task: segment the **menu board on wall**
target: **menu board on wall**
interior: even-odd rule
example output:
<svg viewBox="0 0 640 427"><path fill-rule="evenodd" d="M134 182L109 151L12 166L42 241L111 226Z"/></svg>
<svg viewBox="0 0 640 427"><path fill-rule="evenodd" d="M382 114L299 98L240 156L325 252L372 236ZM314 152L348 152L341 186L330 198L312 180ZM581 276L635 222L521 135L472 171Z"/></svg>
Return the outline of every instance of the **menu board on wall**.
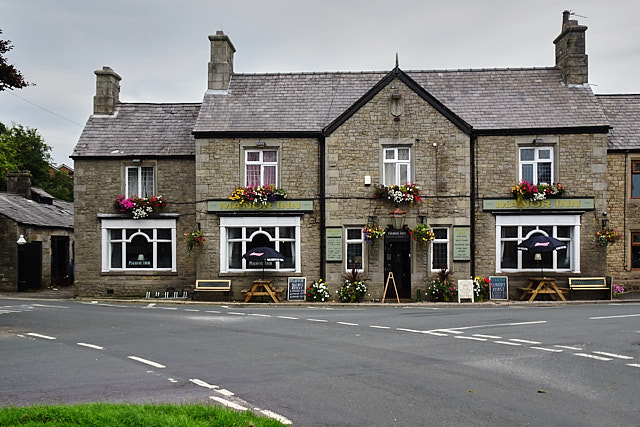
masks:
<svg viewBox="0 0 640 427"><path fill-rule="evenodd" d="M470 261L470 248L471 244L470 231L470 226L458 226L453 228L453 245L453 261Z"/></svg>
<svg viewBox="0 0 640 427"><path fill-rule="evenodd" d="M341 262L342 260L343 247L342 240L342 228L326 228L326 261L331 262Z"/></svg>

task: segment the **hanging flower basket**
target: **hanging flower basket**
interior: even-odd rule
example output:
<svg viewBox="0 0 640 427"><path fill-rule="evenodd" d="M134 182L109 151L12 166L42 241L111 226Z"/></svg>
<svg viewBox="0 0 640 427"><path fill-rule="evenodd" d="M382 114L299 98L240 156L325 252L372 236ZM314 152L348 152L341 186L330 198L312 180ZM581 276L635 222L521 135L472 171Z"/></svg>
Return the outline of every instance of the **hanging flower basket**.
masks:
<svg viewBox="0 0 640 427"><path fill-rule="evenodd" d="M379 239L385 235L385 230L381 226L374 224L367 224L363 229L364 237L367 243L374 246L378 239Z"/></svg>
<svg viewBox="0 0 640 427"><path fill-rule="evenodd" d="M145 198L140 198L136 196L127 199L124 195L120 195L115 202L116 208L122 213L133 214L134 219L146 218L151 212L156 212L161 208L166 206L166 201L160 196L152 196Z"/></svg>
<svg viewBox="0 0 640 427"><path fill-rule="evenodd" d="M392 201L397 204L404 202L412 203L421 201L421 195L420 197L421 189L415 184L407 183L402 185L395 185L387 186L379 184L375 185L374 194L375 198L387 199Z"/></svg>
<svg viewBox="0 0 640 427"><path fill-rule="evenodd" d="M202 231L203 230L194 229L192 232L184 234L186 241L188 254L190 255L197 249L203 246L206 240Z"/></svg>
<svg viewBox="0 0 640 427"><path fill-rule="evenodd" d="M413 229L409 230L410 235L417 243L419 247L426 247L430 241L434 239L435 235L433 231L425 224L419 223Z"/></svg>
<svg viewBox="0 0 640 427"><path fill-rule="evenodd" d="M541 201L550 198L554 198L562 196L565 191L565 187L561 184L557 183L553 184L544 184L546 183L535 185L523 180L511 189L513 196L517 198L519 206L526 200L529 201Z"/></svg>
<svg viewBox="0 0 640 427"><path fill-rule="evenodd" d="M258 203L266 206L269 203L277 200L281 200L287 198L287 194L285 190L280 188L277 188L273 185L267 185L263 186L256 186L238 187L229 197L230 200L237 201L241 204L248 203L246 204Z"/></svg>
<svg viewBox="0 0 640 427"><path fill-rule="evenodd" d="M606 249L610 245L615 243L622 237L613 229L605 228L600 231L596 232L594 239L599 246Z"/></svg>

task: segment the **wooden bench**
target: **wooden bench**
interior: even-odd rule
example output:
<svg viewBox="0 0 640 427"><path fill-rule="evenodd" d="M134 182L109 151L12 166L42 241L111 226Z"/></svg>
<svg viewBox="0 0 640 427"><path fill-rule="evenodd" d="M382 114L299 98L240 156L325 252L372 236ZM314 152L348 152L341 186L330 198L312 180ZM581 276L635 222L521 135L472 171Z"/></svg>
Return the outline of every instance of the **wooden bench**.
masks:
<svg viewBox="0 0 640 427"><path fill-rule="evenodd" d="M197 293L216 292L228 292L229 301L231 301L231 280L197 280L195 288L193 294L193 301L197 300Z"/></svg>
<svg viewBox="0 0 640 427"><path fill-rule="evenodd" d="M612 299L611 291L611 282L604 277L590 277L586 278L581 277L577 278L569 278L569 283L570 297L574 291L607 291L608 299Z"/></svg>

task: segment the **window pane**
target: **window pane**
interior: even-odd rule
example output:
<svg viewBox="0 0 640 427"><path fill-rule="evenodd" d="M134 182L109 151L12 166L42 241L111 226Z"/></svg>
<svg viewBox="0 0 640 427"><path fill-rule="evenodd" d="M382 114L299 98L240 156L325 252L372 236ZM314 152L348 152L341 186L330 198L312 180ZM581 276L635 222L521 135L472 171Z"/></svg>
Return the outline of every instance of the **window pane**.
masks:
<svg viewBox="0 0 640 427"><path fill-rule="evenodd" d="M432 245L433 254L432 259L432 270L439 270L448 267L448 255L447 251L448 245L447 243L435 243L435 241Z"/></svg>
<svg viewBox="0 0 640 427"><path fill-rule="evenodd" d="M279 230L279 237L282 238L294 238L295 236L295 228L293 227L280 227Z"/></svg>
<svg viewBox="0 0 640 427"><path fill-rule="evenodd" d="M270 162L272 163L277 162L277 151L263 151L263 162Z"/></svg>
<svg viewBox="0 0 640 427"><path fill-rule="evenodd" d="M551 184L551 163L538 163L538 184L540 183L544 183Z"/></svg>
<svg viewBox="0 0 640 427"><path fill-rule="evenodd" d="M533 161L535 158L535 151L533 148L527 149L521 149L520 152L520 160L523 161Z"/></svg>
<svg viewBox="0 0 640 427"><path fill-rule="evenodd" d="M408 164L400 164L399 166L398 164L400 171L400 175L398 185L403 184L409 182L408 169Z"/></svg>
<svg viewBox="0 0 640 427"><path fill-rule="evenodd" d="M262 231L268 233L270 237L275 239L276 236L275 231L275 227L262 227Z"/></svg>
<svg viewBox="0 0 640 427"><path fill-rule="evenodd" d="M128 192L127 197L131 197L138 194L139 189L138 188L138 168L127 168L127 182Z"/></svg>
<svg viewBox="0 0 640 427"><path fill-rule="evenodd" d="M632 244L640 244L640 233L635 233L633 234L632 235Z"/></svg>
<svg viewBox="0 0 640 427"><path fill-rule="evenodd" d="M640 173L640 162L633 162L632 167L633 172L635 172Z"/></svg>
<svg viewBox="0 0 640 427"><path fill-rule="evenodd" d="M264 166L264 179L262 185L265 185L276 184L276 166Z"/></svg>
<svg viewBox="0 0 640 427"><path fill-rule="evenodd" d="M260 186L260 165L246 165L246 186Z"/></svg>
<svg viewBox="0 0 640 427"><path fill-rule="evenodd" d="M229 228L228 227L227 232L228 239L238 239L242 238L242 229L240 228Z"/></svg>
<svg viewBox="0 0 640 427"><path fill-rule="evenodd" d="M284 262L280 262L280 268L295 268L295 253L294 242L279 242L279 252L284 256L285 260Z"/></svg>
<svg viewBox="0 0 640 427"><path fill-rule="evenodd" d="M385 159L388 160L394 160L395 158L395 150L393 149L385 149Z"/></svg>
<svg viewBox="0 0 640 427"><path fill-rule="evenodd" d="M545 232L548 236L552 236L553 238L553 226L539 226L538 229Z"/></svg>
<svg viewBox="0 0 640 427"><path fill-rule="evenodd" d="M171 242L165 243L157 243L157 268L171 268L172 260L172 253Z"/></svg>
<svg viewBox="0 0 640 427"><path fill-rule="evenodd" d="M410 159L410 149L408 148L399 148L398 151L398 160L402 160L407 161Z"/></svg>
<svg viewBox="0 0 640 427"><path fill-rule="evenodd" d="M122 238L122 230L120 229L114 229L110 230L110 239L113 240L121 240Z"/></svg>
<svg viewBox="0 0 640 427"><path fill-rule="evenodd" d="M568 269L571 267L570 256L571 251L570 242L566 242L567 246L567 249L556 250L557 262L557 269Z"/></svg>
<svg viewBox="0 0 640 427"><path fill-rule="evenodd" d="M133 238L131 242L126 244L126 268L151 268L153 259L153 246L144 236L137 236Z"/></svg>
<svg viewBox="0 0 640 427"><path fill-rule="evenodd" d="M640 246L632 246L631 249L631 264L633 269L640 269Z"/></svg>
<svg viewBox="0 0 640 427"><path fill-rule="evenodd" d="M447 239L448 237L448 229L444 228L434 228L433 230L435 237L435 239Z"/></svg>
<svg viewBox="0 0 640 427"><path fill-rule="evenodd" d="M247 151L246 153L246 157L247 161L254 162L256 162L260 160L260 151Z"/></svg>
<svg viewBox="0 0 640 427"><path fill-rule="evenodd" d="M558 226L557 229L557 237L560 238L570 238L571 236L571 228L573 227L565 226Z"/></svg>
<svg viewBox="0 0 640 427"><path fill-rule="evenodd" d="M362 243L356 244L347 244L347 269L350 270L355 268L359 270L362 269Z"/></svg>
<svg viewBox="0 0 640 427"><path fill-rule="evenodd" d="M111 251L110 268L122 268L122 243L118 242L119 243L111 243Z"/></svg>
<svg viewBox="0 0 640 427"><path fill-rule="evenodd" d="M536 227L534 226L522 226L522 237L525 238L526 238L529 233L534 230L536 230Z"/></svg>
<svg viewBox="0 0 640 427"><path fill-rule="evenodd" d="M513 226L505 226L501 227L501 237L504 238L517 238L517 236L518 228Z"/></svg>
<svg viewBox="0 0 640 427"><path fill-rule="evenodd" d="M503 241L501 249L501 268L506 268L513 269L517 268L517 241Z"/></svg>
<svg viewBox="0 0 640 427"><path fill-rule="evenodd" d="M157 239L170 240L171 238L171 229L158 229L157 232Z"/></svg>
<svg viewBox="0 0 640 427"><path fill-rule="evenodd" d="M347 229L347 239L350 240L358 240L362 239L362 231L363 230L359 229L349 228L351 229Z"/></svg>
<svg viewBox="0 0 640 427"><path fill-rule="evenodd" d="M385 163L384 166L384 184L387 185L392 185L396 184L395 179L395 163Z"/></svg>
<svg viewBox="0 0 640 427"><path fill-rule="evenodd" d="M632 197L636 198L640 198L640 174L633 174L632 177Z"/></svg>
<svg viewBox="0 0 640 427"><path fill-rule="evenodd" d="M538 157L539 159L548 160L551 158L551 150L547 149L542 149L538 151Z"/></svg>
<svg viewBox="0 0 640 427"><path fill-rule="evenodd" d="M531 164L522 164L522 171L521 176L522 174L522 180L532 183L534 181L533 174L533 165Z"/></svg>
<svg viewBox="0 0 640 427"><path fill-rule="evenodd" d="M141 167L141 192L140 197L149 197L153 195L153 183L154 167Z"/></svg>
<svg viewBox="0 0 640 427"><path fill-rule="evenodd" d="M229 268L240 269L242 268L242 242L229 242Z"/></svg>

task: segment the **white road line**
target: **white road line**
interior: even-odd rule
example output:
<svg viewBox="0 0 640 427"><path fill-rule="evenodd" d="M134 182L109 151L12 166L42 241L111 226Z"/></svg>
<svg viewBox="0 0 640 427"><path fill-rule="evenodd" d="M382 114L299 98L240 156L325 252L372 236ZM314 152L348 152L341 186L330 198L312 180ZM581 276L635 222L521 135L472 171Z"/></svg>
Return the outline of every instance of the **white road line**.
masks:
<svg viewBox="0 0 640 427"><path fill-rule="evenodd" d="M271 317L271 315L263 314L250 313L247 315L252 316L259 317L263 317L267 318Z"/></svg>
<svg viewBox="0 0 640 427"><path fill-rule="evenodd" d="M477 337L491 339L500 339L503 337L499 336L491 335L477 334L473 334L474 337Z"/></svg>
<svg viewBox="0 0 640 427"><path fill-rule="evenodd" d="M52 305L38 304L33 304L33 306L43 307L50 308L57 308L66 309L69 307L61 306Z"/></svg>
<svg viewBox="0 0 640 427"><path fill-rule="evenodd" d="M423 331L411 329L401 328L396 328L396 330L401 331L407 332L420 333L425 333L428 331Z"/></svg>
<svg viewBox="0 0 640 427"><path fill-rule="evenodd" d="M609 316L591 317L588 319L592 320L609 319L616 318L635 317L636 317L640 316L640 314L630 314L626 315L617 315Z"/></svg>
<svg viewBox="0 0 640 427"><path fill-rule="evenodd" d="M197 385L206 388L213 389L217 389L220 387L218 386L209 384L199 379L189 379L189 381Z"/></svg>
<svg viewBox="0 0 640 427"><path fill-rule="evenodd" d="M322 319L317 319L309 318L305 320L313 322L319 322L326 323L329 321Z"/></svg>
<svg viewBox="0 0 640 427"><path fill-rule="evenodd" d="M457 329L437 329L435 330L431 330L434 332L439 332L455 334L463 334L464 332L456 330Z"/></svg>
<svg viewBox="0 0 640 427"><path fill-rule="evenodd" d="M627 366L636 367L640 368L640 364L627 364Z"/></svg>
<svg viewBox="0 0 640 427"><path fill-rule="evenodd" d="M134 356L128 356L128 358L157 368L165 368L167 367L163 365L156 362L155 362L141 358Z"/></svg>
<svg viewBox="0 0 640 427"><path fill-rule="evenodd" d="M298 320L300 319L296 317L286 316L276 316L277 318L291 320Z"/></svg>
<svg viewBox="0 0 640 427"><path fill-rule="evenodd" d="M368 327L372 328L381 329L390 329L390 327L386 326L371 325Z"/></svg>
<svg viewBox="0 0 640 427"><path fill-rule="evenodd" d="M454 338L471 340L482 341L487 341L487 339L483 338L476 337L470 336L454 336Z"/></svg>
<svg viewBox="0 0 640 427"><path fill-rule="evenodd" d="M15 313L19 313L22 311L8 310L0 310L0 314Z"/></svg>
<svg viewBox="0 0 640 427"><path fill-rule="evenodd" d="M198 312L201 310L195 309L184 309L184 311L191 312Z"/></svg>
<svg viewBox="0 0 640 427"><path fill-rule="evenodd" d="M239 411L245 411L249 409L235 403L219 397L215 396L210 396L210 399L214 400L223 405Z"/></svg>
<svg viewBox="0 0 640 427"><path fill-rule="evenodd" d="M57 338L51 336L43 335L35 333L27 333L26 335L38 338L41 338L50 340L54 340Z"/></svg>
<svg viewBox="0 0 640 427"><path fill-rule="evenodd" d="M228 314L232 315L236 315L245 316L246 314L247 313L237 312L228 312Z"/></svg>
<svg viewBox="0 0 640 427"><path fill-rule="evenodd" d="M173 307L159 307L160 309L165 310L177 310L177 308Z"/></svg>
<svg viewBox="0 0 640 427"><path fill-rule="evenodd" d="M218 314L222 312L218 311L205 311L208 313L217 313Z"/></svg>
<svg viewBox="0 0 640 427"><path fill-rule="evenodd" d="M177 383L178 381L172 378L168 378L168 381L172 383Z"/></svg>
<svg viewBox="0 0 640 427"><path fill-rule="evenodd" d="M610 361L614 359L593 355L591 354L581 353L574 353L575 356L577 356L594 359L597 360L606 361Z"/></svg>
<svg viewBox="0 0 640 427"><path fill-rule="evenodd" d="M350 326L359 326L359 324L358 323L342 322L335 322L338 324Z"/></svg>
<svg viewBox="0 0 640 427"><path fill-rule="evenodd" d="M267 410L260 410L260 413L264 415L269 418L274 419L285 425L292 425L291 421L285 417L274 412Z"/></svg>
<svg viewBox="0 0 640 427"><path fill-rule="evenodd" d="M563 350L561 349L557 349L541 347L540 347L533 346L529 348L545 351L550 352L563 352Z"/></svg>
<svg viewBox="0 0 640 427"><path fill-rule="evenodd" d="M509 341L517 342L527 344L532 344L537 345L541 344L541 342L525 340L521 339L509 339Z"/></svg>
<svg viewBox="0 0 640 427"><path fill-rule="evenodd" d="M437 336L444 337L448 337L448 334L432 331L421 331L422 333Z"/></svg>
<svg viewBox="0 0 640 427"><path fill-rule="evenodd" d="M593 353L605 356L616 358L620 359L629 360L633 359L633 357L624 355L622 355L611 353L599 351L593 351Z"/></svg>
<svg viewBox="0 0 640 427"><path fill-rule="evenodd" d="M579 347L569 346L559 345L555 345L555 347L572 350L582 351L583 349Z"/></svg>
<svg viewBox="0 0 640 427"><path fill-rule="evenodd" d="M494 343L506 345L517 346L521 346L521 344L512 342L504 341L493 341Z"/></svg>
<svg viewBox="0 0 640 427"><path fill-rule="evenodd" d="M215 389L216 392L228 397L234 396L234 393L228 390L224 389Z"/></svg>
<svg viewBox="0 0 640 427"><path fill-rule="evenodd" d="M536 324L540 324L547 323L547 321L531 321L529 322L519 322L509 323L493 324L479 325L463 327L449 328L446 330L462 330L493 327L512 326L531 325ZM443 328L439 330L444 330Z"/></svg>
<svg viewBox="0 0 640 427"><path fill-rule="evenodd" d="M78 342L77 345L94 349L101 350L104 348L102 347L97 345L85 343Z"/></svg>
<svg viewBox="0 0 640 427"><path fill-rule="evenodd" d="M155 307L156 304L154 303L150 303L145 307L143 308L151 308Z"/></svg>

